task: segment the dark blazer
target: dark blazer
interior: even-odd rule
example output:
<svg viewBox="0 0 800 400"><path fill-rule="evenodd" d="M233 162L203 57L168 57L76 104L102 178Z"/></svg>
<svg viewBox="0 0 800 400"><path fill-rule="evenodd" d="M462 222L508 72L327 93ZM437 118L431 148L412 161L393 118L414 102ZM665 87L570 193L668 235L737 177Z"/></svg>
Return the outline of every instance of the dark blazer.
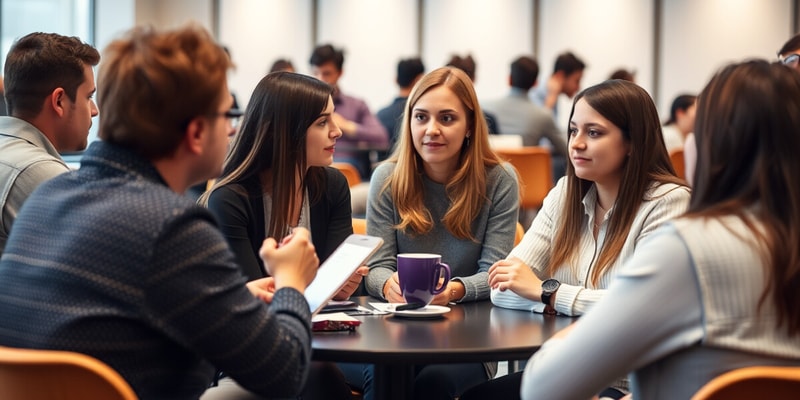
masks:
<svg viewBox="0 0 800 400"><path fill-rule="evenodd" d="M258 181L254 179L239 185L227 185L216 189L209 197L208 208L218 221L220 228L236 257L237 262L248 279L252 280L268 276L258 252L266 236L265 218L263 202L263 192ZM350 192L346 179L336 168L325 167L324 191L317 202L310 205L310 223L312 240L321 264L353 231ZM309 187L309 200L316 196Z"/></svg>

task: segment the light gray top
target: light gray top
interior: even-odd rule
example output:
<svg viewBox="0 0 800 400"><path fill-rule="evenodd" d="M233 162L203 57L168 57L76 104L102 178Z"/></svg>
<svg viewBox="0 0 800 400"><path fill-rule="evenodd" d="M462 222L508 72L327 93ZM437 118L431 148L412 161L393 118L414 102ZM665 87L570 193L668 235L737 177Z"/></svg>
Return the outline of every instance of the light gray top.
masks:
<svg viewBox="0 0 800 400"><path fill-rule="evenodd" d="M484 109L493 113L496 117L502 134L521 135L524 146L539 146L542 138L547 138L553 146L553 153L563 156L567 156L567 134L558 129L551 112L536 104L528 97L527 92L517 88L512 88L510 93L505 97L492 101L487 101L481 105Z"/></svg>
<svg viewBox="0 0 800 400"><path fill-rule="evenodd" d="M367 290L373 296L384 298L382 289L386 281L396 270L396 254L408 252L420 252L441 254L443 262L449 264L453 278L464 283L466 294L461 301L471 301L488 299L490 290L488 283L488 269L496 261L505 257L513 246L519 207L519 188L516 175L511 165L505 162L502 167L489 168L487 172L487 200L480 212L473 220L472 234L478 241L457 239L440 223L450 204L444 185L434 182L423 176L424 204L435 223L433 229L425 235L412 236L395 229L400 220L389 190L380 191L394 169L395 163L384 163L375 170L372 177L367 212L367 231L369 235L381 237L385 242L369 262L370 271L366 280Z"/></svg>
<svg viewBox="0 0 800 400"><path fill-rule="evenodd" d="M574 316L581 315L600 299L624 262L633 255L642 240L664 223L684 213L689 203L690 193L687 187L673 184L655 184L647 191L632 223L626 240L616 261L604 273L595 285L589 277L604 243L609 220L616 211L615 205L610 208L601 222L597 239L593 237L594 213L596 201L596 189L594 184L583 198L584 217L582 234L574 239L574 245L579 248L575 264L566 264L557 269L552 276L545 276L543 271L550 262L557 230L561 223L561 214L567 191L567 178L563 177L547 195L539 212L520 243L513 249L509 256L518 258L527 264L540 279L554 278L560 281L561 285L555 297L555 309L560 313ZM509 290L503 291L491 290L492 303L500 307L540 312L545 308L543 303L524 298Z"/></svg>
<svg viewBox="0 0 800 400"><path fill-rule="evenodd" d="M800 337L788 337L786 330L777 328L771 298L758 310L758 299L765 287L763 263L752 245L752 233L740 222L723 216L731 230L725 229L719 220L700 221L680 219L661 228L648 238L622 268L604 296L579 322L565 338L551 339L534 355L524 373L521 391L523 399L544 398L589 398L617 377L632 371L632 390L634 399L687 399L713 377L733 369L755 365L800 365Z"/></svg>
<svg viewBox="0 0 800 400"><path fill-rule="evenodd" d="M23 203L38 185L53 177L70 170L55 148L44 134L31 124L19 118L5 116L0 118L0 205L2 209L0 213L0 255L2 255L12 225Z"/></svg>

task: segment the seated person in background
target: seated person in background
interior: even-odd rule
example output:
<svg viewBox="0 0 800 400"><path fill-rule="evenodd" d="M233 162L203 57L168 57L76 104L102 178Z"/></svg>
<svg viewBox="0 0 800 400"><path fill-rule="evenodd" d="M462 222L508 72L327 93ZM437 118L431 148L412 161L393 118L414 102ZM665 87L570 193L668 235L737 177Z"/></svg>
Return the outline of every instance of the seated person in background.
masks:
<svg viewBox="0 0 800 400"><path fill-rule="evenodd" d="M268 276L267 267L259 257L259 249L264 237L283 237L299 226L310 230L318 258L323 262L353 232L348 183L341 172L329 166L333 158L333 148L342 133L331 117L334 112L330 86L312 77L288 72L275 72L267 75L259 82L250 98L239 132L235 137L225 162L222 175L200 199L200 204L206 205L219 222L221 231L230 245L245 276L252 280ZM347 299L361 283L361 274L366 274L367 268L363 266L334 298Z"/></svg>
<svg viewBox="0 0 800 400"><path fill-rule="evenodd" d="M406 101L411 91L414 86L424 74L425 70L424 64L419 57L400 60L402 61L398 62L397 69L396 82L399 87L399 94L391 104L378 111L377 116L380 121L386 129L390 138L390 148L394 147L400 134L400 128L402 124L403 111L405 106Z"/></svg>
<svg viewBox="0 0 800 400"><path fill-rule="evenodd" d="M688 213L655 232L625 264L601 301L575 324L549 341L535 354L524 373L521 390L522 398L587 398L615 377L632 371L633 399L688 399L707 382L726 371L749 366L800 366L800 249L797 244L800 233L800 189L796 183L800 172L800 137L795 132L800 123L800 75L782 65L759 60L727 66L716 74L698 97L696 134L698 152L696 180Z"/></svg>
<svg viewBox="0 0 800 400"><path fill-rule="evenodd" d="M778 52L778 56L780 61L784 64L792 68L796 69L800 69L800 34L797 34L788 40L782 47Z"/></svg>
<svg viewBox="0 0 800 400"><path fill-rule="evenodd" d="M172 31L158 32L138 27L106 47L98 76L98 100L105 113L99 128L100 141L92 143L83 157L79 171L62 174L41 185L28 199L17 220L0 263L0 278L5 284L0 301L0 346L74 351L95 357L119 372L141 399L197 399L212 381L216 368L223 369L249 390L264 396L296 396L308 376L311 352L310 312L302 293L315 276L319 264L307 230L299 229L279 247L273 238L265 240L260 251L273 277L247 283L209 212L181 194L193 183L218 176L233 128L226 115L233 103L225 81L231 60L206 31L192 26Z"/></svg>
<svg viewBox="0 0 800 400"><path fill-rule="evenodd" d="M465 57L461 57L457 55L453 55L446 65L460 69L467 74L473 83L475 82L476 74L476 63L470 54ZM491 113L484 110L483 112L485 120L487 124L488 132L491 134L501 134L501 129L497 122L497 118Z"/></svg>
<svg viewBox="0 0 800 400"><path fill-rule="evenodd" d="M268 73L277 72L296 72L294 67L291 61L287 59L277 59L272 65Z"/></svg>
<svg viewBox="0 0 800 400"><path fill-rule="evenodd" d="M553 158L554 176L559 177L563 176L566 163L567 151L566 134L557 128L552 113L531 101L528 96L528 92L536 83L539 70L537 61L533 57L522 56L513 61L510 68L509 83L511 87L510 93L506 97L484 103L485 109L490 111L496 115L503 134L521 135L524 146L539 146L542 138L547 138L552 148Z"/></svg>
<svg viewBox="0 0 800 400"><path fill-rule="evenodd" d="M458 68L444 67L430 72L415 86L407 103L401 136L392 156L377 168L372 181L367 216L368 234L383 238L384 244L370 260L370 273L367 277L367 290L371 295L392 302L405 302L399 287L396 255L400 253L417 252L442 254L442 261L450 265L453 277L444 291L433 300L433 304L444 305L449 303L488 300L490 291L487 281L487 272L493 260L504 256L513 246L520 197L516 173L511 165L503 162L489 149L487 128L471 80ZM496 362L441 365L419 365L413 391L415 399L453 399L470 386L484 382L496 373Z"/></svg>
<svg viewBox="0 0 800 400"><path fill-rule="evenodd" d="M670 116L668 120L664 122L662 129L664 140L668 153L684 148L684 143L688 134L694 129L696 109L696 104L697 96L688 94L683 94L678 96L673 100L670 111Z"/></svg>
<svg viewBox="0 0 800 400"><path fill-rule="evenodd" d="M310 58L310 62L313 75L318 79L329 84L334 88L333 99L336 111L332 116L333 120L343 133L339 141L341 149L337 149L333 159L338 162L346 162L352 164L358 168L363 180L369 180L372 168L371 161L368 152L358 152L346 150L342 144L354 147L363 141L374 148L388 148L389 142L389 135L384 127L376 117L370 111L366 103L361 99L344 94L338 86L338 82L343 73L344 53L330 45L323 45L315 48Z"/></svg>
<svg viewBox="0 0 800 400"><path fill-rule="evenodd" d="M58 153L83 150L87 145L87 138L93 117L99 113L93 99L95 88L93 67L99 63L100 55L96 49L74 37L68 37L50 33L32 33L17 40L10 49L5 62L5 81L9 115L0 117L0 211L0 254L1 256L13 223L23 203L39 184L70 169ZM7 111L4 102L2 110Z"/></svg>
<svg viewBox="0 0 800 400"><path fill-rule="evenodd" d="M609 285L616 277L623 262L630 258L644 239L665 222L685 212L690 198L689 190L675 174L662 140L657 110L649 94L635 83L618 80L608 80L585 90L576 96L570 118L570 160L566 174L546 197L542 208L522 240L505 259L497 262L490 268L489 275L493 304L501 307L574 316L582 315L604 296ZM519 393L520 374L511 374L487 384L489 392ZM618 382L615 386L625 390L625 382ZM607 379L606 386L623 374ZM464 398L481 398L473 394Z"/></svg>
<svg viewBox="0 0 800 400"><path fill-rule="evenodd" d="M608 79L616 79L629 81L635 83L635 71L631 70L628 70L624 68L620 68L611 73Z"/></svg>
<svg viewBox="0 0 800 400"><path fill-rule="evenodd" d="M547 109L552 110L554 117L558 119L558 99L561 93L572 99L580 89L580 83L586 66L584 62L571 52L566 52L559 55L554 64L553 72L546 82L537 86L531 93L531 98L534 102Z"/></svg>

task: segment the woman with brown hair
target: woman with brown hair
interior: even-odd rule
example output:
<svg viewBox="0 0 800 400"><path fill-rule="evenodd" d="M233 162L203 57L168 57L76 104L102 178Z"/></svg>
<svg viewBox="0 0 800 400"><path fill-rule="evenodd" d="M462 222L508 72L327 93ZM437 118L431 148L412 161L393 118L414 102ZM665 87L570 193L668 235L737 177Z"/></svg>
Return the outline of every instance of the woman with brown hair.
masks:
<svg viewBox="0 0 800 400"><path fill-rule="evenodd" d="M648 93L636 84L627 81L613 80L588 88L576 96L570 118L569 133L569 162L566 175L546 197L542 208L522 240L505 259L497 262L490 268L489 277L493 303L498 306L532 311L557 313L579 316L600 299L622 263L632 255L638 244L664 222L683 213L689 202L690 192L675 175L663 143L657 111Z"/></svg>

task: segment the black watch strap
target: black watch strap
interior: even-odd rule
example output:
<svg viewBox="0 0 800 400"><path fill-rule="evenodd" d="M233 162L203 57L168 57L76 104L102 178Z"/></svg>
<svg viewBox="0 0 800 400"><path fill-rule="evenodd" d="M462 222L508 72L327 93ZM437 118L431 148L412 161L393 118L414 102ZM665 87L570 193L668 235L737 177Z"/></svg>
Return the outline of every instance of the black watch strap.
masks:
<svg viewBox="0 0 800 400"><path fill-rule="evenodd" d="M542 292L541 299L543 304L550 306L552 297L557 291L560 286L560 282L555 279L548 279L542 282Z"/></svg>

